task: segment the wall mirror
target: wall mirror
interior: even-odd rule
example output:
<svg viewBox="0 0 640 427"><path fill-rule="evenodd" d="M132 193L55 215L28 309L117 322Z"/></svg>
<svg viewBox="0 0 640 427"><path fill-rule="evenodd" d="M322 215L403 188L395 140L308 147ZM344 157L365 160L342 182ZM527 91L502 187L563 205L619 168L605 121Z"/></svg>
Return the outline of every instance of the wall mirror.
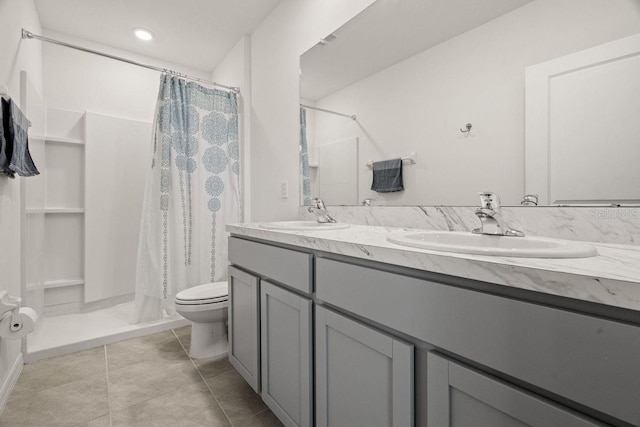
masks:
<svg viewBox="0 0 640 427"><path fill-rule="evenodd" d="M537 194L541 205L572 204L640 203L640 169L621 159L639 158L637 123L628 117L640 117L640 84L629 82L640 68L640 57L576 77L552 82L562 95L546 101L554 107L550 125L558 139L529 138L531 121L525 106L525 87L528 100L533 90L527 87L526 69L599 46L605 50L614 48L606 44L640 33L640 1L634 0L450 0L378 0L301 56L300 102L301 106L301 199L319 196L332 205L359 205L368 198L376 205L477 205L477 191L490 190L499 194L504 205L520 205L526 193ZM380 193L371 190L372 170L368 162L407 157L403 164L404 191ZM612 112L592 126L579 126L606 111ZM605 78L598 77L605 68L612 72ZM575 108L579 105L594 105L598 108ZM615 109L601 107L615 103ZM618 191L623 184L628 191Z"/></svg>

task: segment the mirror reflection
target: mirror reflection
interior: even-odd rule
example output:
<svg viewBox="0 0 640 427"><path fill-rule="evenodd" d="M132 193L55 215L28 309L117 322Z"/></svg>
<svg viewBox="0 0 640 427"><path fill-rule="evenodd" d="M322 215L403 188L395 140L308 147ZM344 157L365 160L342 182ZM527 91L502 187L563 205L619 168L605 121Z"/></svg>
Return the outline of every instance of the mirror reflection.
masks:
<svg viewBox="0 0 640 427"><path fill-rule="evenodd" d="M504 205L538 204L632 203L640 200L640 176L627 167L607 181L608 171L616 169L614 162L603 169L593 164L599 160L615 162L638 153L630 138L638 138L634 131L623 138L613 113L599 123L600 153L576 168L574 164L592 151L583 143L587 126L580 132L561 131L563 149L546 149L551 169L540 163L539 150L532 144L551 144L541 139L525 141L525 124L530 122L525 109L526 72L528 68L640 33L640 0L432 0L378 0L301 56L301 201L320 196L330 205L477 205L479 191L490 190L500 195ZM599 91L611 92L611 81L600 91L599 78L576 79L566 86L578 94L584 92L575 82L582 81L589 85L589 102L614 103L621 117L640 116L639 103L623 104L640 97L640 86L624 80L635 74L632 67L616 73L627 94L623 97L597 97ZM554 108L565 108L561 115L568 127L604 110L574 111L581 98L572 97L569 102L556 102ZM583 194L583 182L591 167L598 183L597 198ZM627 177L624 185L639 192L619 198L620 177ZM554 198L548 186L561 182L562 197ZM614 156L602 156L602 146L619 153ZM628 61L621 67L640 66L639 62ZM535 162L526 159L532 151L538 153ZM552 179L530 178L553 173Z"/></svg>

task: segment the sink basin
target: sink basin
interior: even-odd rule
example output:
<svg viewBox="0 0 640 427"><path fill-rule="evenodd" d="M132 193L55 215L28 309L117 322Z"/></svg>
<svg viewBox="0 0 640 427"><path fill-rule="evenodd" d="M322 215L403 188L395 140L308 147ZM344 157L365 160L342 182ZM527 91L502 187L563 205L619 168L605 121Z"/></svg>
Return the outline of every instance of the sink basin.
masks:
<svg viewBox="0 0 640 427"><path fill-rule="evenodd" d="M260 229L261 228L273 230L306 231L325 230L332 230L345 229L350 227L350 224L338 223L319 223L315 221L283 221L279 222L263 223L259 224Z"/></svg>
<svg viewBox="0 0 640 427"><path fill-rule="evenodd" d="M516 237L473 234L469 232L422 231L392 233L387 236L388 241L396 244L423 249L457 253L513 257L546 258L583 258L597 255L597 249L587 244L549 238L533 237Z"/></svg>

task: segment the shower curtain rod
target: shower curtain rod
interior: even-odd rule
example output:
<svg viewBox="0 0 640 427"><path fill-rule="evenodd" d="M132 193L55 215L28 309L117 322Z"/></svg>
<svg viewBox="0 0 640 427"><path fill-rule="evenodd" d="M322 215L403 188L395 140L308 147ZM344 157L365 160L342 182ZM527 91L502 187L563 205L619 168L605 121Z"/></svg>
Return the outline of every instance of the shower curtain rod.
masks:
<svg viewBox="0 0 640 427"><path fill-rule="evenodd" d="M342 116L347 117L355 121L356 119L356 115L351 115L338 112L330 110L320 108L307 105L303 104L299 104L302 108L316 110L328 113Z"/></svg>
<svg viewBox="0 0 640 427"><path fill-rule="evenodd" d="M142 63L117 56L94 50L82 47L35 34L23 28L22 31L22 39L35 39L46 42L89 53L141 67L177 76L186 79L218 87L238 93L240 92L240 88L236 87L233 87L202 79L168 69L154 66Z"/></svg>

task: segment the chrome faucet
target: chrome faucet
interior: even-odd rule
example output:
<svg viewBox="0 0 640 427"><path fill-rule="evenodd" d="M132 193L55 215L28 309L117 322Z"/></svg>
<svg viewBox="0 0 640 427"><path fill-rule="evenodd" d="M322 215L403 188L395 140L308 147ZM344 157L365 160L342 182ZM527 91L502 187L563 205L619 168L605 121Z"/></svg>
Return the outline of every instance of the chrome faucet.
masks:
<svg viewBox="0 0 640 427"><path fill-rule="evenodd" d="M379 200L376 198L366 198L362 201L362 205L365 206L371 206L372 202Z"/></svg>
<svg viewBox="0 0 640 427"><path fill-rule="evenodd" d="M336 223L337 221L332 217L330 215L327 210L323 200L320 198L312 198L311 201L312 205L307 208L308 212L315 214L317 219L317 223Z"/></svg>
<svg viewBox="0 0 640 427"><path fill-rule="evenodd" d="M496 194L487 191L479 193L481 201L481 207L475 209L475 213L481 221L481 227L473 230L472 233L476 234L480 234L504 236L515 236L520 237L525 236L523 232L510 228L504 221L501 210L500 199Z"/></svg>

